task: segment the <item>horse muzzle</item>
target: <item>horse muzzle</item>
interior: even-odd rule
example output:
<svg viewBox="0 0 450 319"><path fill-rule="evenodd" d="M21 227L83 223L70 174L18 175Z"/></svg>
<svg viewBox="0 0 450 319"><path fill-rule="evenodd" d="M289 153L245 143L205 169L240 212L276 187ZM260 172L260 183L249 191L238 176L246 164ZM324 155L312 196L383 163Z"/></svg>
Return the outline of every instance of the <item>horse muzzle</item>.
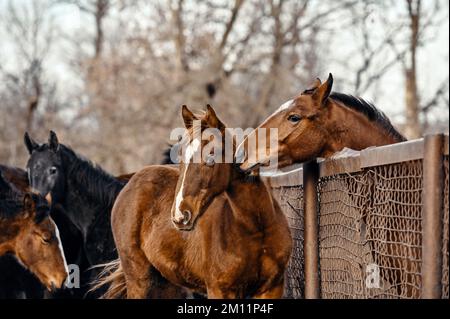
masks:
<svg viewBox="0 0 450 319"><path fill-rule="evenodd" d="M193 226L192 218L192 214L190 210L183 210L181 214L176 214L173 218L172 216L172 221L176 228L180 230L191 230Z"/></svg>

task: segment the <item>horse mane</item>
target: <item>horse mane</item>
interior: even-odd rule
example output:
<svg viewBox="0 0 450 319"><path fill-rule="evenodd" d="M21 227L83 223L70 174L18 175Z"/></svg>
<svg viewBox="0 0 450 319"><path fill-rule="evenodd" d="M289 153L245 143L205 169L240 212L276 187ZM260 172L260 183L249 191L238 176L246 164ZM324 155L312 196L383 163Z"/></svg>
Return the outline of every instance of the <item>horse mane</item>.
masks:
<svg viewBox="0 0 450 319"><path fill-rule="evenodd" d="M65 160L69 161L71 165L65 165L66 173L68 178L71 177L82 187L86 189L88 194L94 199L109 206L113 205L117 195L127 182L121 181L105 171L100 166L95 164L88 159L78 154L66 145L60 144L60 151Z"/></svg>
<svg viewBox="0 0 450 319"><path fill-rule="evenodd" d="M23 211L23 194L18 191L14 186L4 179L1 170L0 172L0 219L6 219L6 220L14 218L20 215Z"/></svg>
<svg viewBox="0 0 450 319"><path fill-rule="evenodd" d="M354 97L356 96L336 92L332 92L329 97L334 100L353 110L354 110L366 116L368 120L377 123L381 127L386 130L389 134L399 141L406 141L406 138L400 133L396 130L385 113L378 109L372 104L359 97Z"/></svg>
<svg viewBox="0 0 450 319"><path fill-rule="evenodd" d="M28 176L26 171L18 167L7 166L5 165L0 164L0 174L3 174L3 178L11 185L12 185L18 190L25 192L29 190Z"/></svg>
<svg viewBox="0 0 450 319"><path fill-rule="evenodd" d="M24 207L23 203L25 194L19 190L12 184L5 180L1 171L0 172L0 219L9 220L17 217L24 213ZM36 213L35 218L36 223L40 222L49 215L49 207L47 202L42 196L32 193L28 193L33 201L35 205L35 209Z"/></svg>
<svg viewBox="0 0 450 319"><path fill-rule="evenodd" d="M17 216L22 212L23 204L20 198L18 191L14 189L12 185L7 182L3 177L1 170L0 172L0 219L9 219L13 218Z"/></svg>

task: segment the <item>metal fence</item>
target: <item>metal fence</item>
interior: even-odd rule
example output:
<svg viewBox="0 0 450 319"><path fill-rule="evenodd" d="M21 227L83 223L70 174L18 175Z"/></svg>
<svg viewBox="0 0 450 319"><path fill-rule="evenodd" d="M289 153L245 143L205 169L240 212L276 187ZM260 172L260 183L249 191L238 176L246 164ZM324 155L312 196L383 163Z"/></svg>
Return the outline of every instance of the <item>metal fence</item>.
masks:
<svg viewBox="0 0 450 319"><path fill-rule="evenodd" d="M286 274L285 297L293 298L449 298L449 219L448 136L432 135L422 139L365 150L354 154L307 165L292 171L271 176L267 178L289 222L294 243L293 253Z"/></svg>

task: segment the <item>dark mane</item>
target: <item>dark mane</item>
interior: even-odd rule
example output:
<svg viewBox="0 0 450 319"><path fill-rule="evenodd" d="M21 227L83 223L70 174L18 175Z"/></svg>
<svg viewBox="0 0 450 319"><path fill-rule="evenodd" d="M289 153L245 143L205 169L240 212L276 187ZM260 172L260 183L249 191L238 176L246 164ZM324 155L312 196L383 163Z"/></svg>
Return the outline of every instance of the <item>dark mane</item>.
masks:
<svg viewBox="0 0 450 319"><path fill-rule="evenodd" d="M3 177L0 170L0 219L11 219L19 216L25 213L24 208L24 198L25 194L15 188L15 186L7 182ZM40 222L49 215L50 211L47 201L41 196L36 194L28 193L31 197L32 201L34 202L36 215L35 214L35 218L36 224Z"/></svg>
<svg viewBox="0 0 450 319"><path fill-rule="evenodd" d="M17 216L22 212L23 208L23 202L20 195L17 190L14 189L3 177L2 173L0 171L0 219L9 219L13 218Z"/></svg>
<svg viewBox="0 0 450 319"><path fill-rule="evenodd" d="M340 103L349 108L365 115L370 121L375 122L385 129L388 133L399 141L406 141L406 138L395 129L386 115L372 104L359 97L341 93L333 92L329 97L334 100Z"/></svg>
<svg viewBox="0 0 450 319"><path fill-rule="evenodd" d="M9 184L14 186L17 190L24 192L28 191L29 189L28 176L26 171L20 168L16 167L8 166L0 164L0 174L4 174L3 175L4 180L8 181Z"/></svg>
<svg viewBox="0 0 450 319"><path fill-rule="evenodd" d="M117 195L127 182L120 181L105 171L99 166L93 163L89 160L74 152L70 147L60 144L60 151L65 161L71 164L65 166L67 176L72 176L71 180L76 182L81 188L85 189L93 201L101 203L110 207L113 205Z"/></svg>

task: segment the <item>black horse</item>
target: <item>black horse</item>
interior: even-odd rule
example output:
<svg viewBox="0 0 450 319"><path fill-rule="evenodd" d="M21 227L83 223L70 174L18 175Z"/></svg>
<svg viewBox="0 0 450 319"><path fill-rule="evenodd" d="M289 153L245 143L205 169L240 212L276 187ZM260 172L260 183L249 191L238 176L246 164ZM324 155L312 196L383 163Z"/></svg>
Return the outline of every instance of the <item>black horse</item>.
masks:
<svg viewBox="0 0 450 319"><path fill-rule="evenodd" d="M43 144L38 144L25 132L24 141L30 155L27 165L28 178L32 189L44 196L50 195L53 209L57 209L65 214L68 218L81 232L84 252L89 266L93 266L106 263L117 259L117 254L111 228L110 214L114 203L117 196L133 174L122 175L115 177L105 171L101 167L94 164L89 160L74 152L70 147L59 143L57 136L54 132L50 131L48 142ZM171 150L166 150L163 164L172 164L168 155ZM97 271L92 271L90 277L96 276Z"/></svg>
<svg viewBox="0 0 450 319"><path fill-rule="evenodd" d="M30 155L27 165L28 177L32 189L44 196L50 195L53 208L57 207L66 214L66 215L82 234L84 248L89 265L95 265L105 263L117 258L110 222L110 213L116 197L127 182L118 179L104 171L101 167L95 165L90 161L75 153L71 148L59 143L56 134L51 130L48 143L38 145L26 132L24 140Z"/></svg>
<svg viewBox="0 0 450 319"><path fill-rule="evenodd" d="M6 255L0 257L0 299L20 299L25 298L29 299L54 298L81 298L86 292L86 290L78 289L65 290L54 292L50 294L46 291L45 287L39 282L37 278L22 266L13 256ZM85 265L81 233L59 209L51 209L51 215L58 227L66 259L69 264L76 264L85 269ZM19 168L0 165L0 172L6 181L22 192L27 192L30 190L26 171Z"/></svg>

